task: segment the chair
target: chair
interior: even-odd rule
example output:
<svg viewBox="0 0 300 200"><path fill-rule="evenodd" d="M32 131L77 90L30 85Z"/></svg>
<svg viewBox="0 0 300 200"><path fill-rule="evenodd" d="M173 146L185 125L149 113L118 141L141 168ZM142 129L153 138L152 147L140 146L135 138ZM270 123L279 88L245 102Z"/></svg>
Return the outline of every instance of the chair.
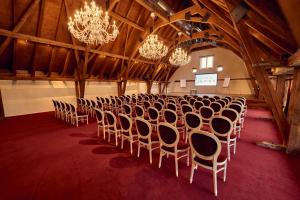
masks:
<svg viewBox="0 0 300 200"><path fill-rule="evenodd" d="M87 125L88 123L88 114L77 112L77 111L74 105L70 104L71 108L71 123L74 125L76 121L76 125L78 128L78 123L79 119L81 121L86 121Z"/></svg>
<svg viewBox="0 0 300 200"><path fill-rule="evenodd" d="M130 142L130 152L132 155L133 149L132 144L137 141L137 134L136 129L133 129L132 126L132 121L127 115L123 114L119 114L120 123L121 127L120 133L121 139L121 149L123 149L124 138Z"/></svg>
<svg viewBox="0 0 300 200"><path fill-rule="evenodd" d="M186 143L189 136L189 133L194 130L200 130L201 126L202 126L202 122L200 116L198 114L191 112L187 112L185 115L186 134L185 141Z"/></svg>
<svg viewBox="0 0 300 200"><path fill-rule="evenodd" d="M188 112L193 112L193 107L191 105L187 105L186 104L182 105L181 109L183 114L187 113Z"/></svg>
<svg viewBox="0 0 300 200"><path fill-rule="evenodd" d="M192 105L193 106L195 101L197 100L194 98L190 98L189 102L191 106Z"/></svg>
<svg viewBox="0 0 300 200"><path fill-rule="evenodd" d="M157 130L157 126L159 122L159 111L154 107L150 107L149 106L148 111L149 120L148 120L150 123L154 128L154 130Z"/></svg>
<svg viewBox="0 0 300 200"><path fill-rule="evenodd" d="M208 127L209 129L209 125L210 119L214 116L214 112L213 109L208 106L204 106L200 108L199 113L201 117L202 121L204 127L202 128L205 128L206 131Z"/></svg>
<svg viewBox="0 0 300 200"><path fill-rule="evenodd" d="M142 106L138 105L137 104L134 108L135 112L135 116L138 117L144 118L144 110Z"/></svg>
<svg viewBox="0 0 300 200"><path fill-rule="evenodd" d="M104 115L106 120L106 124L108 124L105 126L107 133L108 131L108 142L110 142L110 135L113 134L115 135L115 143L117 147L118 145L118 141L119 133L121 129L119 122L118 124L115 116L111 111L104 111Z"/></svg>
<svg viewBox="0 0 300 200"><path fill-rule="evenodd" d="M123 108L124 112L128 117L132 118L133 117L132 114L132 109L130 105L128 104L123 104Z"/></svg>
<svg viewBox="0 0 300 200"><path fill-rule="evenodd" d="M102 130L104 141L105 139L105 128L104 115L103 111L99 110L101 109L95 108L95 112L97 121L97 129L98 127L97 134L98 138L100 134L99 133L99 129L101 126Z"/></svg>
<svg viewBox="0 0 300 200"><path fill-rule="evenodd" d="M218 195L217 184L217 174L223 170L223 181L226 182L227 161L226 157L220 155L221 149L221 144L218 138L214 135L210 133L203 131L199 131L193 130L190 134L189 138L189 142L191 147L191 163L190 184L193 180L194 170L199 166L213 171L213 179L214 195L216 196Z"/></svg>
<svg viewBox="0 0 300 200"><path fill-rule="evenodd" d="M172 110L176 112L177 110L177 108L176 104L170 103L169 102L166 106L166 108Z"/></svg>
<svg viewBox="0 0 300 200"><path fill-rule="evenodd" d="M183 139L185 136L185 124L183 120L179 120L177 115L175 111L169 109L165 109L163 113L164 117L164 121L176 127L177 129L182 131L183 133Z"/></svg>
<svg viewBox="0 0 300 200"><path fill-rule="evenodd" d="M207 98L211 101L209 102L215 102L216 101L215 98L211 97Z"/></svg>
<svg viewBox="0 0 300 200"><path fill-rule="evenodd" d="M209 99L203 99L202 102L205 106L209 106L211 102Z"/></svg>
<svg viewBox="0 0 300 200"><path fill-rule="evenodd" d="M159 140L158 136L156 132L152 132L152 127L150 123L144 119L139 117L137 117L136 120L136 127L138 135L138 152L137 157L139 157L140 153L140 147L146 147L149 151L149 160L152 165L152 151L160 147L158 146L153 148L153 145L158 144L159 144Z"/></svg>
<svg viewBox="0 0 300 200"><path fill-rule="evenodd" d="M222 106L220 103L216 102L212 102L210 105L210 106L214 111L214 115L219 115L220 110L221 112Z"/></svg>
<svg viewBox="0 0 300 200"><path fill-rule="evenodd" d="M175 160L175 167L176 175L178 178L178 160L181 158L187 157L187 167L189 164L189 145L183 142L179 141L180 136L178 130L173 126L167 123L160 123L158 126L158 134L160 146L160 148L159 168L161 167L162 157L165 155L170 155L174 156ZM179 156L179 154L180 153L183 155Z"/></svg>
<svg viewBox="0 0 300 200"><path fill-rule="evenodd" d="M162 104L159 102L155 102L154 105L154 106L158 111L160 116L161 115L162 115L163 104Z"/></svg>
<svg viewBox="0 0 300 200"><path fill-rule="evenodd" d="M205 105L200 101L195 101L193 106L196 113L199 113L199 109L203 106Z"/></svg>
<svg viewBox="0 0 300 200"><path fill-rule="evenodd" d="M226 117L231 120L233 124L233 128L234 134L238 135L239 138L240 136L239 137L240 133L240 128L241 127L237 128L239 118L239 114L234 109L228 108L223 109L220 113L220 115Z"/></svg>
<svg viewBox="0 0 300 200"><path fill-rule="evenodd" d="M239 134L237 135L240 137L241 128L243 127L244 117L242 113L242 106L239 104L233 103L229 105L228 108L234 109L239 115L239 119L236 125L236 127L238 131Z"/></svg>
<svg viewBox="0 0 300 200"><path fill-rule="evenodd" d="M211 119L210 124L210 125L212 133L216 135L220 141L221 143L225 143L227 146L227 157L229 162L230 160L230 147L233 146L234 150L233 150L235 155L236 151L236 136L237 135L233 134L233 124L229 118L222 116L215 116Z"/></svg>
<svg viewBox="0 0 300 200"><path fill-rule="evenodd" d="M217 103L221 104L222 108L225 108L226 104L227 103L223 100L220 99L216 101Z"/></svg>

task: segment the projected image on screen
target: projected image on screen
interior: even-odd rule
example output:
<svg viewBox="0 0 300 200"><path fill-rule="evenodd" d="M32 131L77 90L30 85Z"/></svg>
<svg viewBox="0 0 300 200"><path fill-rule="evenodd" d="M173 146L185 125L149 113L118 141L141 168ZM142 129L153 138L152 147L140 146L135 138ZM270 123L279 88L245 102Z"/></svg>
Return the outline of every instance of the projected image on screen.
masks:
<svg viewBox="0 0 300 200"><path fill-rule="evenodd" d="M195 86L216 86L217 84L217 74L215 73L211 73L213 74L199 74L195 75Z"/></svg>

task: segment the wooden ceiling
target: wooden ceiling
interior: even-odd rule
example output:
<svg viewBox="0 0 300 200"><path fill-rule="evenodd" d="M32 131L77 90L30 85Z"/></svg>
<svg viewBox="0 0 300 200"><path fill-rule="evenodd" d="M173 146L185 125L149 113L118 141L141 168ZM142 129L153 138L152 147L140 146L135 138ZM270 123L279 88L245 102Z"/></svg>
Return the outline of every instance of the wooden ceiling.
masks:
<svg viewBox="0 0 300 200"><path fill-rule="evenodd" d="M67 28L67 19L74 14L75 10L83 6L84 0L2 0L0 11L0 79L58 80L76 80L81 79L93 81L114 80L142 80L167 81L178 68L168 63L168 56L158 61L149 61L139 56L138 49L146 37L150 34L153 23L150 14L153 10L158 15L153 29L170 49L170 53L178 43L186 47L191 51L218 46L231 50L245 60L247 55L240 36L235 23L243 19L248 36L253 38L254 45L260 48L259 60L251 65L258 65L262 62L277 63L277 65L286 65L287 59L297 50L297 46L281 12L275 1L261 0L183 0L156 0L95 0L97 4L109 10L110 15L117 23L120 33L116 40L102 46L87 46L73 38ZM251 76L255 77L252 67L248 65L248 70ZM180 39L177 34L180 30L185 34Z"/></svg>

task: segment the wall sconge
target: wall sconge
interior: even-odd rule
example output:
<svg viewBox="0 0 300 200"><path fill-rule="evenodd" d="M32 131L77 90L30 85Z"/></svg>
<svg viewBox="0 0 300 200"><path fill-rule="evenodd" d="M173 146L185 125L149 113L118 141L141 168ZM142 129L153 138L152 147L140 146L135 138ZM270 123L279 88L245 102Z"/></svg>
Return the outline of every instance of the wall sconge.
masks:
<svg viewBox="0 0 300 200"><path fill-rule="evenodd" d="M196 73L197 71L197 69L193 67L192 69L192 73Z"/></svg>
<svg viewBox="0 0 300 200"><path fill-rule="evenodd" d="M223 71L223 66L217 66L217 71L219 72Z"/></svg>

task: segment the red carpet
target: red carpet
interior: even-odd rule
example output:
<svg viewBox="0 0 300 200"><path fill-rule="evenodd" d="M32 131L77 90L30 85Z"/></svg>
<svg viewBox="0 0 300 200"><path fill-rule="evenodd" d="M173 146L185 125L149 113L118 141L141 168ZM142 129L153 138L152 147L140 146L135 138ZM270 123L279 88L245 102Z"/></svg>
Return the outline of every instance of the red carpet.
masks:
<svg viewBox="0 0 300 200"><path fill-rule="evenodd" d="M300 199L300 158L290 157L284 153L258 147L253 142L260 140L267 140L275 142L281 142L271 120L255 118L255 110L250 110L249 115L246 119L241 139L238 143L236 155L229 164L227 178L227 182L223 183L220 177L218 184L219 194L218 198L214 198L212 184L212 174L208 171L199 168L195 173L193 184L189 184L189 176L190 170L182 160L179 166L179 177L176 178L174 170L174 161L172 157L163 160L162 168L158 170L158 153L154 153L153 165L149 164L148 152L142 149L140 158L136 158L136 146L134 146L134 156L130 156L128 143L125 143L125 149L121 150L106 142L95 140L96 124L82 125L78 128L66 124L53 117L52 113L46 113L8 118L0 122L0 199L7 200L59 200L126 199L251 199L289 199Z"/></svg>

